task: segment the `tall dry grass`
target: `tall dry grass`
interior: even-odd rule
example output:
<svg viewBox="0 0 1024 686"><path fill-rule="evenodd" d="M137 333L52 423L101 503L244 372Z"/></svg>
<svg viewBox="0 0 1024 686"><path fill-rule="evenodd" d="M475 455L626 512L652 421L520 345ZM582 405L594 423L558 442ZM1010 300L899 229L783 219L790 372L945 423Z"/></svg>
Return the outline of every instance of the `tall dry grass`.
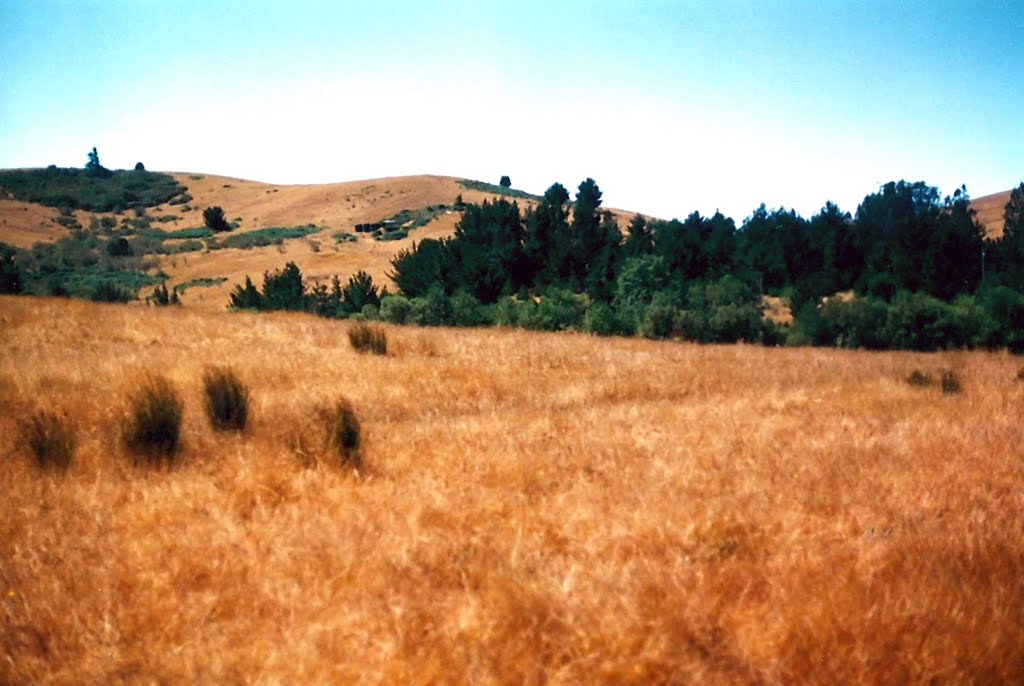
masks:
<svg viewBox="0 0 1024 686"><path fill-rule="evenodd" d="M360 356L344 341L344 324L298 315L205 314L49 300L0 298L0 593L0 683L748 683L765 684L1020 683L1024 677L1024 386L1015 379L1020 363L1003 354L965 353L928 355L722 347L502 331L387 329L392 356ZM119 405L137 372L165 374L185 399L182 451L172 470L136 470L117 435ZM289 446L297 431L323 431L310 409L333 401L342 393L360 415L368 472L360 478L330 460L305 463ZM33 401L60 398L79 429L75 461L61 478L39 469L11 430ZM252 384L248 435L213 432L203 414L202 372L207 364L226 364ZM952 369L963 383L958 395L906 383L915 368L933 376Z"/></svg>

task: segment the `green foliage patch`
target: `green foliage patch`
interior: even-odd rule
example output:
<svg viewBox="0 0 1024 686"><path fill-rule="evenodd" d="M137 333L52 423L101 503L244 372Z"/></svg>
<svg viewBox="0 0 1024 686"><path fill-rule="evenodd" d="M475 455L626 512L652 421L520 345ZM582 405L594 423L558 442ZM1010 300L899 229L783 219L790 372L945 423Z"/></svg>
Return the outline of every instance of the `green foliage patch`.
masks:
<svg viewBox="0 0 1024 686"><path fill-rule="evenodd" d="M461 179L458 183L464 188L484 192L507 197L540 201L542 197L534 194L504 186L499 184L493 184L477 180Z"/></svg>
<svg viewBox="0 0 1024 686"><path fill-rule="evenodd" d="M17 170L0 172L0 187L13 199L46 205L50 207L77 209L95 212L110 212L123 210L133 207L153 207L167 202L184 193L186 189L170 175L142 170L122 170L97 172L85 169L51 167L43 169Z"/></svg>
<svg viewBox="0 0 1024 686"><path fill-rule="evenodd" d="M292 227L269 227L232 235L226 237L217 242L212 242L208 245L211 249L226 248L249 249L283 244L285 240L300 238L320 232L324 229L315 225Z"/></svg>

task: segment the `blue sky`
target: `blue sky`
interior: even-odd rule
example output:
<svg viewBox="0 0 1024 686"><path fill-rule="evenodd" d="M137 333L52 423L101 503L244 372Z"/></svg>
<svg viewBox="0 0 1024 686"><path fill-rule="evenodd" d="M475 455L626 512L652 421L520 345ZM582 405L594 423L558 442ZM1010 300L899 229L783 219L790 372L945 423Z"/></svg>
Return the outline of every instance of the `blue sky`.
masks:
<svg viewBox="0 0 1024 686"><path fill-rule="evenodd" d="M793 207L808 217L830 199L852 213L863 197L888 180L923 180L949 193L964 183L973 197L1008 189L1024 180L1024 2L601 2L309 2L219 2L135 0L0 0L0 166L83 166L88 149L97 145L105 167L130 167L140 160L150 169L224 174L276 183L314 183L425 173L495 180L507 173L517 187L538 193L557 180L572 190L587 176L597 180L609 205L667 217L720 210L740 221L758 205Z"/></svg>

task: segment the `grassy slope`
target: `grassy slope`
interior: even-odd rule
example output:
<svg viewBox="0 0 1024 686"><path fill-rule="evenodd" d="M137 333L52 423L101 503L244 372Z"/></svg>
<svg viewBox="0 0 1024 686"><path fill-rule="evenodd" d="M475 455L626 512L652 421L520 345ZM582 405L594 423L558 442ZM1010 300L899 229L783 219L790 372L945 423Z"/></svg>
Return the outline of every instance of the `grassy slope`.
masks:
<svg viewBox="0 0 1024 686"><path fill-rule="evenodd" d="M980 223L987 228L989 238L997 238L1002 236L1004 220L1005 207L1009 200L1011 191L1006 191L971 200L971 207L977 211L977 217Z"/></svg>
<svg viewBox="0 0 1024 686"><path fill-rule="evenodd" d="M1004 355L979 353L926 355L691 345L497 330L387 329L392 356L362 357L348 349L345 323L287 314L258 315L106 306L76 301L0 297L0 566L0 683L233 682L290 683L841 683L1014 682L1024 673L1024 523L1023 384L1014 378L1021 361ZM180 468L168 473L134 469L117 440L124 392L144 369L166 373L186 396L186 448ZM340 394L352 399L367 431L369 475L361 479L322 461L311 468L291 449L314 431L311 408ZM77 463L64 478L37 473L16 441L15 421L37 403L65 409L82 434ZM200 375L206 363L231 363L253 387L255 424L247 437L213 436L200 414ZM955 397L904 383L911 370L956 369L966 389Z"/></svg>
<svg viewBox="0 0 1024 686"><path fill-rule="evenodd" d="M245 250L227 250L162 258L159 266L171 276L171 286L200 278L227 277L229 281L217 287L191 289L182 297L185 304L223 310L231 289L250 274L258 284L264 271L280 269L288 260L295 261L309 279L326 279L335 274L344 278L361 269L369 272L377 283L387 284L391 258L402 249L423 238L451 235L460 215L443 215L402 241L380 242L361 234L357 242L337 245L331 235L338 231L352 231L355 224L377 222L406 209L417 209L431 205L452 204L460 193L466 202L478 203L496 196L462 187L456 178L435 176L400 177L320 185L275 185L217 176L179 173L173 174L193 198L188 212L181 206L165 205L148 210L149 216L180 216L180 221L154 225L167 230L203 225L202 208L222 206L229 220L241 217L239 233L266 227L314 224L327 228L316 236L286 242L284 246ZM0 199L0 241L26 247L67 234L67 230L56 223L57 210ZM632 214L613 209L624 231ZM80 212L76 214L83 226L88 226L91 214ZM530 202L519 200L521 206Z"/></svg>

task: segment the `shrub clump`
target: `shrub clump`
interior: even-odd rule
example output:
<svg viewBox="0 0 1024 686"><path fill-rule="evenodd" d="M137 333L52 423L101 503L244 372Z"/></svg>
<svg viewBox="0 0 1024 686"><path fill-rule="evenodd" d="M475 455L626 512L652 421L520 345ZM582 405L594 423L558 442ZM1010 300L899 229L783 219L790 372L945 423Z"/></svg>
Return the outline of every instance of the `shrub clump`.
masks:
<svg viewBox="0 0 1024 686"><path fill-rule="evenodd" d="M135 455L155 463L171 460L178 453L180 446L180 434L183 412L183 402L175 388L166 378L159 376L145 376L130 398L124 433L125 444Z"/></svg>
<svg viewBox="0 0 1024 686"><path fill-rule="evenodd" d="M362 433L360 423L350 402L344 399L339 399L333 405L321 410L320 414L326 433L326 442L330 449L337 454L343 466L351 467L357 470L361 469L363 465L362 454Z"/></svg>
<svg viewBox="0 0 1024 686"><path fill-rule="evenodd" d="M218 431L244 431L247 426L249 410L249 390L232 369L221 367L210 367L203 373L206 412L212 428Z"/></svg>
<svg viewBox="0 0 1024 686"><path fill-rule="evenodd" d="M362 353L371 352L377 355L387 355L387 339L385 331L379 327L370 326L365 324L358 324L348 329L348 334L349 340L353 348L358 352Z"/></svg>
<svg viewBox="0 0 1024 686"><path fill-rule="evenodd" d="M38 465L42 469L66 470L71 464L77 441L75 432L64 417L46 410L40 409L21 422L21 432L24 440L34 456Z"/></svg>
<svg viewBox="0 0 1024 686"><path fill-rule="evenodd" d="M955 373L951 371L946 371L942 373L941 382L941 386L943 394L956 394L961 392L962 388L961 382Z"/></svg>
<svg viewBox="0 0 1024 686"><path fill-rule="evenodd" d="M915 370L907 377L907 383L912 386L919 387L925 387L929 386L934 382L930 375L919 370Z"/></svg>

